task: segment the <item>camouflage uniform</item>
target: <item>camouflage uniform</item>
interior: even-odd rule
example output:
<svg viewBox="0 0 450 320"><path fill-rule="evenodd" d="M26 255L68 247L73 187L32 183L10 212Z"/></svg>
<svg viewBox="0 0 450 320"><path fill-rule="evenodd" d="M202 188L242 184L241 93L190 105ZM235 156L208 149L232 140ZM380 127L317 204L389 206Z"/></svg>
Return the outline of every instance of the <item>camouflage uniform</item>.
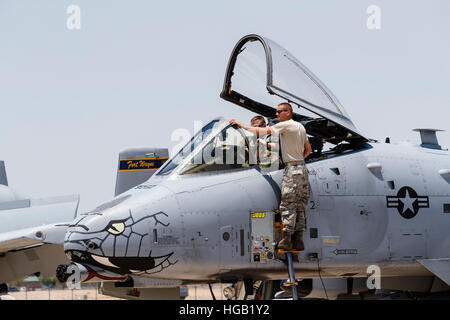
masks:
<svg viewBox="0 0 450 320"><path fill-rule="evenodd" d="M284 231L290 233L297 231L306 231L306 211L310 194L310 189L308 175L308 171L305 164L292 164L288 163L285 167L283 177L281 195L280 211L283 225L284 225Z"/></svg>

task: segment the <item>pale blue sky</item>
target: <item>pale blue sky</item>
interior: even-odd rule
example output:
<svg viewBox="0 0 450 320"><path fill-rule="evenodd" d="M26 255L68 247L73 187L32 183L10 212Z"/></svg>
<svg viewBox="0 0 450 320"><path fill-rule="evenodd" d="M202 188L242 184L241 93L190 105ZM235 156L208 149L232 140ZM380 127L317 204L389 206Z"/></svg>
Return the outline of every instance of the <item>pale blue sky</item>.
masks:
<svg viewBox="0 0 450 320"><path fill-rule="evenodd" d="M450 108L450 37L450 2L446 0L425 1L387 0L304 1L284 0L171 1L75 0L70 1L0 0L0 159L5 160L10 186L33 197L79 193L81 197L80 211L85 211L112 197L114 189L118 151L127 146L171 147L177 143L169 140L173 131L181 127L193 131L195 120L207 121L217 115L247 121L252 114L219 98L226 65L233 46L244 35L252 32L268 37L286 48L318 76L336 95L361 132L372 138L383 140L387 136L419 143L419 136L410 130L419 126L449 130ZM67 8L72 3L81 8L81 30L66 29ZM366 26L368 5L378 5L381 10L381 30L369 30ZM450 132L438 134L442 145L450 146Z"/></svg>

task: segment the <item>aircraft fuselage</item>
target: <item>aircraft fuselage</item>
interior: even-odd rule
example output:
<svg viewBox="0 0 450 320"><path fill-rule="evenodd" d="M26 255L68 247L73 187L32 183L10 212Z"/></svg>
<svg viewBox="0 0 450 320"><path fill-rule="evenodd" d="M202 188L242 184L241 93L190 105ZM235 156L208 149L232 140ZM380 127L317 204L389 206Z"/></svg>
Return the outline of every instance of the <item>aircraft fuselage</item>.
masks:
<svg viewBox="0 0 450 320"><path fill-rule="evenodd" d="M278 208L282 169L266 175L253 167L220 173L203 173L162 178L155 175L145 183L121 195L90 213L80 216L68 230L65 241L65 250L75 262L90 264L118 274L133 274L157 278L188 280L283 279L287 274L286 264L277 258L252 263L251 212L272 212ZM307 231L304 236L305 250L299 254L299 261L294 264L297 278L317 278L319 265L322 277L366 277L368 265L379 265L383 276L419 276L430 274L416 260L450 257L449 215L445 212L450 202L450 181L439 174L440 169L450 169L450 159L447 151L429 149L405 144L390 144L372 143L365 149L313 162L308 164L311 192L307 215Z"/></svg>

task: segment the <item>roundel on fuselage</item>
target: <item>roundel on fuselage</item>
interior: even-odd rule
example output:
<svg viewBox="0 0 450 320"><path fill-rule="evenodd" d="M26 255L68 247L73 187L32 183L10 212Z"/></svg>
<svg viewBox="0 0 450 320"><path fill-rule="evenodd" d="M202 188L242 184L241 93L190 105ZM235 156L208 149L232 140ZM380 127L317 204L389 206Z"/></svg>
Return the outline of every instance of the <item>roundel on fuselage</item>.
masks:
<svg viewBox="0 0 450 320"><path fill-rule="evenodd" d="M387 208L396 208L398 212L403 218L407 219L411 219L415 217L418 213L421 208L429 208L429 196L419 196L413 188L408 186L403 186L398 192L396 196L387 196Z"/></svg>

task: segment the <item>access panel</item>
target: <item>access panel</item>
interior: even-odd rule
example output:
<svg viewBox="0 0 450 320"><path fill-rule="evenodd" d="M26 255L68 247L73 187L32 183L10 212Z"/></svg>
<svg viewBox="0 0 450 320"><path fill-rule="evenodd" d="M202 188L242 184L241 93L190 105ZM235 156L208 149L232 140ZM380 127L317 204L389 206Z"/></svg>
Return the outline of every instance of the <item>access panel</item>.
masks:
<svg viewBox="0 0 450 320"><path fill-rule="evenodd" d="M275 247L276 241L274 229L274 222L275 213L271 211L253 211L250 216L251 222L251 263L265 263L269 262L273 260L275 256Z"/></svg>

